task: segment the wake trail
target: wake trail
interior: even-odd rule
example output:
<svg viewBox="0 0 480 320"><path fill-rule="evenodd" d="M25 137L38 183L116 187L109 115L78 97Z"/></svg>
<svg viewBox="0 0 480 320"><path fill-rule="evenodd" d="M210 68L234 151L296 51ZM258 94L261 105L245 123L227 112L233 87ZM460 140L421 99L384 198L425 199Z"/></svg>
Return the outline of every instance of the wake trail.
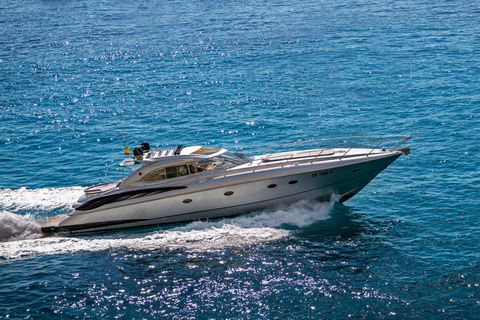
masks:
<svg viewBox="0 0 480 320"><path fill-rule="evenodd" d="M42 238L41 227L44 221L58 213L62 212L68 208L83 192L83 187L49 188L29 189L23 187L19 189L0 189L0 242Z"/></svg>
<svg viewBox="0 0 480 320"><path fill-rule="evenodd" d="M28 189L24 187L18 189L0 189L0 209L16 212L24 210L28 210L49 211L60 208L65 208L76 201L83 193L83 187L50 188Z"/></svg>
<svg viewBox="0 0 480 320"><path fill-rule="evenodd" d="M9 258L15 258L40 254L62 254L80 252L90 252L112 250L167 250L178 249L190 251L199 251L221 249L226 247L252 245L284 239L290 235L291 231L281 228L286 225L302 228L315 222L328 219L336 199L329 202L319 202L307 200L291 204L256 212L235 218L216 221L196 222L170 229L163 229L141 233L119 232L107 235L67 236L42 237L37 232L41 226L37 222L26 219L7 212L3 212L10 220L17 223L17 227L10 226L9 228L19 230L14 234L10 231L9 242L0 243L0 257ZM22 232L20 227L27 226Z"/></svg>
<svg viewBox="0 0 480 320"><path fill-rule="evenodd" d="M0 214L0 242L7 241L11 241L29 239L34 239L42 237L41 228L43 222L34 220L27 216L18 215L7 211L2 211Z"/></svg>

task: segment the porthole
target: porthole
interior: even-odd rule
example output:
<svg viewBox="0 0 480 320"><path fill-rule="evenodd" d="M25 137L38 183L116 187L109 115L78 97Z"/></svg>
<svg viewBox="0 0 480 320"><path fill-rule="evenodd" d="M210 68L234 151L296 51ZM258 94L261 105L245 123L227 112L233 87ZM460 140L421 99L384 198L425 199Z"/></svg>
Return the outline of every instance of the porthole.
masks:
<svg viewBox="0 0 480 320"><path fill-rule="evenodd" d="M190 203L194 200L190 199L186 199L182 201L184 202L182 203Z"/></svg>
<svg viewBox="0 0 480 320"><path fill-rule="evenodd" d="M358 169L354 169L353 172L357 172L361 170L360 168L356 168Z"/></svg>
<svg viewBox="0 0 480 320"><path fill-rule="evenodd" d="M293 185L294 184L298 183L298 181L296 180L291 180L293 181L289 181L288 183Z"/></svg>
<svg viewBox="0 0 480 320"><path fill-rule="evenodd" d="M229 196L234 194L234 192L232 191L228 191L224 193L225 196Z"/></svg>
<svg viewBox="0 0 480 320"><path fill-rule="evenodd" d="M269 187L267 188L274 188L278 186L275 184L271 184L267 186Z"/></svg>

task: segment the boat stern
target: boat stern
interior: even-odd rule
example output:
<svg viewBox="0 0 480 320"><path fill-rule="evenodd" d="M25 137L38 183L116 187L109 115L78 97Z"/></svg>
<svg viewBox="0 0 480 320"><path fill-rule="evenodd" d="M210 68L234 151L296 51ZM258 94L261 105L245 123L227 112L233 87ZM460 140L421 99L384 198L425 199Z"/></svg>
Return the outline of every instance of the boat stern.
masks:
<svg viewBox="0 0 480 320"><path fill-rule="evenodd" d="M53 233L58 232L59 225L63 219L67 217L67 214L61 214L63 215L59 215L49 220L42 225L41 229L42 233L48 234L52 234Z"/></svg>

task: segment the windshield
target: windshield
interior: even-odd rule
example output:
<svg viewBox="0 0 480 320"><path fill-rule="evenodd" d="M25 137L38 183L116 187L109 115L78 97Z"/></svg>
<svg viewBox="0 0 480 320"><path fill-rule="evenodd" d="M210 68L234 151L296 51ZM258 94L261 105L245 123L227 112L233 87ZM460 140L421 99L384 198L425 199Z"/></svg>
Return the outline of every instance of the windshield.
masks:
<svg viewBox="0 0 480 320"><path fill-rule="evenodd" d="M228 151L220 155L196 162L189 163L182 165L158 168L146 174L140 180L144 182L154 182L178 177L195 174L205 171L211 171L222 170L252 162L249 158L241 154L232 153ZM144 164L142 167L146 166L148 164Z"/></svg>
<svg viewBox="0 0 480 320"><path fill-rule="evenodd" d="M217 156L200 161L197 164L199 167L209 171L218 170L222 170L230 168L251 162L251 159L243 155L235 153L230 152L226 152Z"/></svg>

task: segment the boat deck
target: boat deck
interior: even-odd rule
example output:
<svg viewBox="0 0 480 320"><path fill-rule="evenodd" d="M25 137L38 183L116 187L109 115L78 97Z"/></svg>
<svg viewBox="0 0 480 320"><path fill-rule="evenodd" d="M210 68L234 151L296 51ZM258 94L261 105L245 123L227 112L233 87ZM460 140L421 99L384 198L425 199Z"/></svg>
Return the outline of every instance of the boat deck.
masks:
<svg viewBox="0 0 480 320"><path fill-rule="evenodd" d="M49 220L45 223L43 224L42 228L57 227L61 220L67 216L67 214L61 214L63 215L56 216L56 217Z"/></svg>

